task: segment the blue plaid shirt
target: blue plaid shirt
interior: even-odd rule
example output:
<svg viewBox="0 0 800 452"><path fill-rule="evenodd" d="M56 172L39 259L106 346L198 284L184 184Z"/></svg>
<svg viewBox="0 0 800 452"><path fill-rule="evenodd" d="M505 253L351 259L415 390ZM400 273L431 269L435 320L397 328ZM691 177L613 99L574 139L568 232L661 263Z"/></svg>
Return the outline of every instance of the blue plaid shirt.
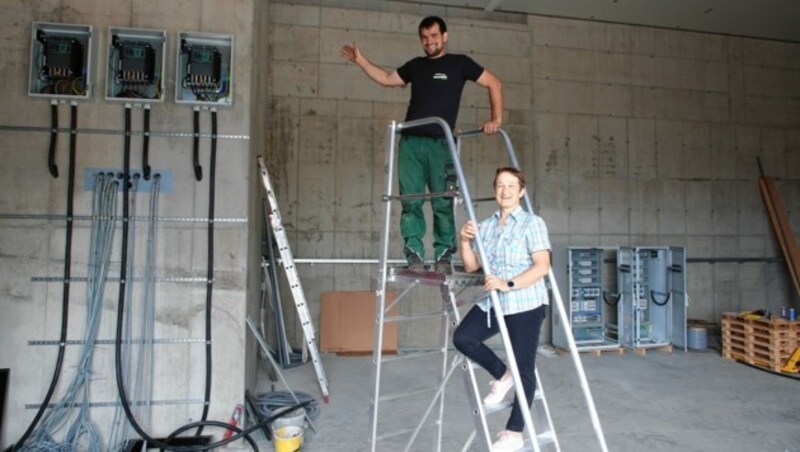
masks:
<svg viewBox="0 0 800 452"><path fill-rule="evenodd" d="M500 211L495 212L492 216L481 222L479 226L479 233L482 238L490 269L492 274L508 281L533 266L532 254L538 251L551 249L546 225L539 216L527 212L519 206L507 217L505 225L500 225ZM532 285L524 288L514 289L507 292L498 291L499 299L505 315L529 311L549 303L548 295L544 278ZM488 294L477 304L487 313L491 307L491 300ZM477 244L473 241L472 248L477 253Z"/></svg>

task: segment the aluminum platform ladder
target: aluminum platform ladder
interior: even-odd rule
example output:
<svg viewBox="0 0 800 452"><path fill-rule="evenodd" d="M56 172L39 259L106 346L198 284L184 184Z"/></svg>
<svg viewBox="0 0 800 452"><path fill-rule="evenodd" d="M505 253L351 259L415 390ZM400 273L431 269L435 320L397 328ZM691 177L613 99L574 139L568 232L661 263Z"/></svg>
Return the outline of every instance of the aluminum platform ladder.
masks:
<svg viewBox="0 0 800 452"><path fill-rule="evenodd" d="M277 201L267 170L262 157L258 156L257 161L262 181L268 200L268 227L272 228L281 258L281 264L284 268L304 335L306 345L316 372L324 402L328 403L330 399L327 380L316 344L315 331L308 308L305 296L297 271L282 220Z"/></svg>
<svg viewBox="0 0 800 452"><path fill-rule="evenodd" d="M444 120L434 117L400 123L390 122L386 137L386 194L384 198L384 219L376 309L375 342L373 352L373 374L374 388L370 401L370 442L372 451L377 450L378 443L410 432L404 451L411 450L418 435L426 423L433 423L436 429L433 450L442 450L444 403L445 387L457 368L463 370L475 429L467 439L462 450L467 450L476 437L482 450L490 451L492 440L487 421L487 416L511 407L511 402L499 408L486 409L483 405L473 366L458 353L448 361L448 352L451 329L460 323L458 308L484 295L482 287L484 275L491 274L479 234L476 238L479 255L483 264L483 274L468 274L455 272L451 275L433 272L412 272L404 268L388 266L388 255L392 201L442 196L461 197L470 220L477 221L459 156L459 149L454 139L481 134L479 130L453 135ZM384 395L381 390L382 364L419 357L422 353L383 357L383 332L385 323L407 321L435 316L442 316L442 347L427 354L440 354L442 362L438 385L433 388ZM396 137L401 131L428 124L438 124L444 131L456 170L460 191L414 195L392 195ZM381 403L416 395L427 390L434 394L415 428L401 429L378 435ZM522 410L525 426L525 450L539 451L543 449L560 450L540 380L536 371L537 387L532 408L536 414L537 423L541 431L538 435L530 410ZM407 316L389 315L390 311L413 289L422 285L439 286L442 299L442 309L428 314ZM490 295L508 362L515 384L515 392L519 400L526 400L497 293L493 291ZM600 448L605 452L607 447L574 340L569 333L569 348L580 382ZM565 316L563 304L552 269L547 277L560 314ZM390 282L407 286L388 307L386 298L387 287ZM503 140L512 167L519 167L510 139L503 129L498 134ZM438 419L430 421L430 417L438 404ZM526 193L525 204L528 211L534 211Z"/></svg>

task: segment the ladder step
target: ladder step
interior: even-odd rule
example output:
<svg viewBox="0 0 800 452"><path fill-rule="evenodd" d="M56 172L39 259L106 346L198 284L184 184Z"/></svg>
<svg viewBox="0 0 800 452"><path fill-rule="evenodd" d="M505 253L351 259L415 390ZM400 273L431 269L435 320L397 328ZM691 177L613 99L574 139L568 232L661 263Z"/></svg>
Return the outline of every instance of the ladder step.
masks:
<svg viewBox="0 0 800 452"><path fill-rule="evenodd" d="M504 411L512 407L513 401L510 397L499 404L489 406L483 405L484 412L487 416L491 415L495 413ZM537 391L534 396L534 403L542 399L541 394ZM538 410L538 404L537 407Z"/></svg>
<svg viewBox="0 0 800 452"><path fill-rule="evenodd" d="M408 315L388 316L384 317L384 323L397 322L423 319L428 318L441 317L447 314L442 311L435 311L427 313L414 315Z"/></svg>
<svg viewBox="0 0 800 452"><path fill-rule="evenodd" d="M555 445L555 435L551 432L547 432L536 435L539 449L549 445ZM535 449L531 446L530 442L526 436L523 447L517 451L521 452L533 452ZM555 450L561 450L556 448Z"/></svg>
<svg viewBox="0 0 800 452"><path fill-rule="evenodd" d="M484 405L483 407L485 415L489 416L490 415L500 412L502 412L512 407L512 400L504 400L502 403L495 405L488 406Z"/></svg>
<svg viewBox="0 0 800 452"><path fill-rule="evenodd" d="M402 393L389 394L381 396L380 399L381 402L394 400L410 396L433 392L437 391L439 387L430 387L426 388L423 388L411 391L402 392Z"/></svg>
<svg viewBox="0 0 800 452"><path fill-rule="evenodd" d="M470 366L473 370L482 370L483 368L479 365L473 361L469 360L468 361L468 362ZM534 394L533 400L534 402L543 399L541 391L537 390L536 390ZM509 391L513 392L513 388Z"/></svg>
<svg viewBox="0 0 800 452"><path fill-rule="evenodd" d="M387 363L405 360L412 359L428 357L434 355L441 355L444 351L444 349L437 350L405 354L401 355L395 355L383 357L381 363Z"/></svg>
<svg viewBox="0 0 800 452"><path fill-rule="evenodd" d="M407 436L411 434L415 431L415 428L401 428L403 429L398 429L386 432L376 437L376 442L384 441L384 440L401 436Z"/></svg>
<svg viewBox="0 0 800 452"><path fill-rule="evenodd" d="M553 443L555 440L555 436L553 431L546 431L548 432L543 432L537 435L539 446L544 446Z"/></svg>

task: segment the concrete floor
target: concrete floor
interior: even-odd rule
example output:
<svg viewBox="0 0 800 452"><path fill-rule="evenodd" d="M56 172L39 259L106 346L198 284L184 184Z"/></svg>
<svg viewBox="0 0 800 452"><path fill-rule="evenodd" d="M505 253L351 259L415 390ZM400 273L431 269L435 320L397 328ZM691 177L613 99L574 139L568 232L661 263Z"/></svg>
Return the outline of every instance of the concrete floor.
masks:
<svg viewBox="0 0 800 452"><path fill-rule="evenodd" d="M609 451L800 451L800 380L779 376L738 363L724 360L715 350L670 353L651 350L644 357L628 352L622 355L605 353L601 356L581 355L608 446ZM369 398L373 385L371 356L347 357L323 354L332 402L321 406L315 433L306 428L305 451L347 452L368 450ZM538 367L562 451L599 450L570 357L556 354L546 346L540 349ZM458 372L447 387L442 451L460 450L472 427L462 378ZM428 357L384 366L383 386L388 391L433 386L440 364ZM382 405L381 431L417 425L431 396L426 394L413 400L386 402ZM305 366L282 371L293 390L319 396L313 366ZM411 450L435 450L430 427L426 427ZM379 451L404 450L404 443L396 439L379 444ZM496 424L494 428L500 430L505 421L504 415L490 419ZM269 382L263 371L259 390L268 390ZM480 377L488 381L488 376L480 371ZM272 450L272 445L264 445L263 450Z"/></svg>

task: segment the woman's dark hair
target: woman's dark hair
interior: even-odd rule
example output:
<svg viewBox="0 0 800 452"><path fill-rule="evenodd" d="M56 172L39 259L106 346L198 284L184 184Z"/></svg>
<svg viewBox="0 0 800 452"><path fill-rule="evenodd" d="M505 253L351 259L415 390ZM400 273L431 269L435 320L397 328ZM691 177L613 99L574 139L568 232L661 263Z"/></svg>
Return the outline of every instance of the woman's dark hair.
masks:
<svg viewBox="0 0 800 452"><path fill-rule="evenodd" d="M443 19L437 16L430 16L423 18L419 25L418 31L420 32L424 29L429 29L435 24L439 25L439 30L443 35L447 31L447 27Z"/></svg>
<svg viewBox="0 0 800 452"><path fill-rule="evenodd" d="M514 176L518 179L521 189L525 188L526 184L524 175L521 170L514 167L501 167L496 170L496 172L494 180L493 185L496 185L498 176L502 173L508 173Z"/></svg>

